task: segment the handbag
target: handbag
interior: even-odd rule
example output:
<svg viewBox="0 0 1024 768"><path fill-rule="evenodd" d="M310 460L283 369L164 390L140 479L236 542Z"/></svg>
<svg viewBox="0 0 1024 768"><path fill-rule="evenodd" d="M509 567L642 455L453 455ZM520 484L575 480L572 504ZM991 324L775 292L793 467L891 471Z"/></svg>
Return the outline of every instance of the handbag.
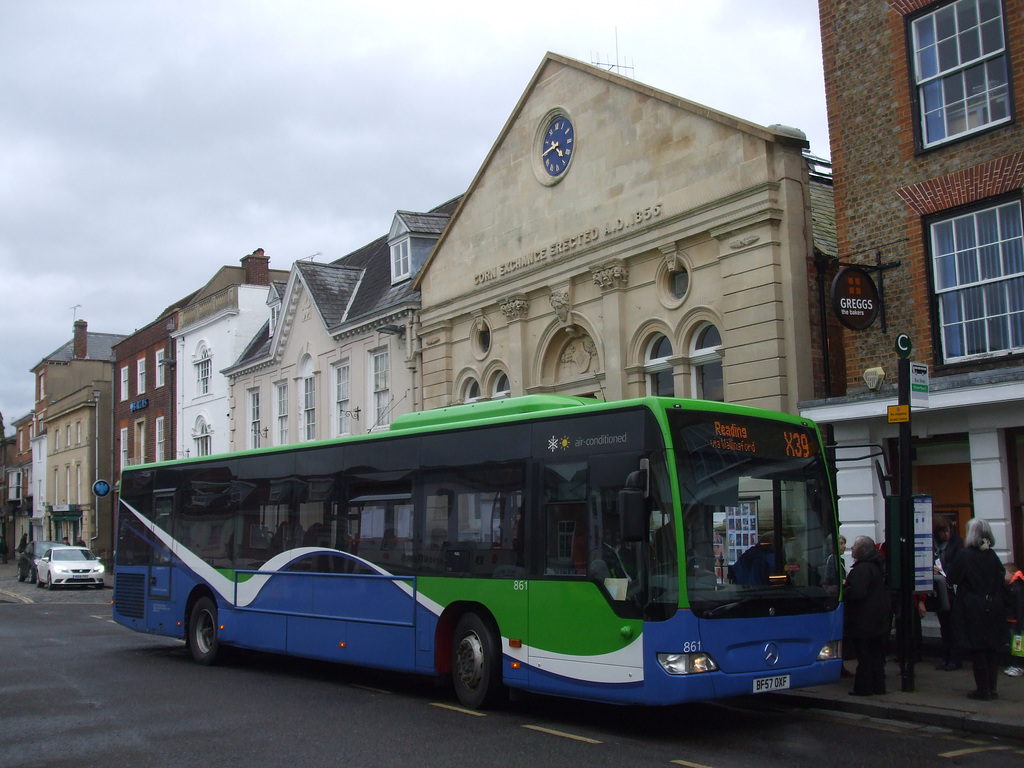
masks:
<svg viewBox="0 0 1024 768"><path fill-rule="evenodd" d="M1024 635L1020 634L1016 634L1011 636L1010 650L1011 656L1015 657L1024 658Z"/></svg>

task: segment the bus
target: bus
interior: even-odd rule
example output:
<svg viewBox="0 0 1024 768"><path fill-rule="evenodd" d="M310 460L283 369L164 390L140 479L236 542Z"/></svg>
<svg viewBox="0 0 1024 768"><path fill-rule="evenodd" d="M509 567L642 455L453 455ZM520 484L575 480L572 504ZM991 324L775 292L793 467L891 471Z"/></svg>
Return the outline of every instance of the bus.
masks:
<svg viewBox="0 0 1024 768"><path fill-rule="evenodd" d="M836 505L818 428L807 419L743 406L654 397L612 402L560 395L532 395L414 412L397 418L386 432L127 467L120 478L113 617L132 630L183 639L196 663L211 665L227 649L238 648L448 678L463 706L483 709L514 690L621 704L666 705L825 684L838 680L842 665L841 587L826 567L838 558Z"/></svg>

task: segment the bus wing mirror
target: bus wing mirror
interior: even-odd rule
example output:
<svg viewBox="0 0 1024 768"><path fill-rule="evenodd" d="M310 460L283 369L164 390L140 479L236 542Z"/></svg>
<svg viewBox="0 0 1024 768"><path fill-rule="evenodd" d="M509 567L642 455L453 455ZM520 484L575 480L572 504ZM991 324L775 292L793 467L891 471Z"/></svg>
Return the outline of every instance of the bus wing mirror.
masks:
<svg viewBox="0 0 1024 768"><path fill-rule="evenodd" d="M644 458L641 462L641 469L630 473L626 480L625 487L619 491L620 528L621 540L625 542L634 542L646 540L648 531L648 513L646 501L649 495L649 465L648 460Z"/></svg>
<svg viewBox="0 0 1024 768"><path fill-rule="evenodd" d="M648 526L647 522L648 516L643 492L637 488L627 487L619 491L618 497L620 514L620 533L622 542L638 542L646 539Z"/></svg>

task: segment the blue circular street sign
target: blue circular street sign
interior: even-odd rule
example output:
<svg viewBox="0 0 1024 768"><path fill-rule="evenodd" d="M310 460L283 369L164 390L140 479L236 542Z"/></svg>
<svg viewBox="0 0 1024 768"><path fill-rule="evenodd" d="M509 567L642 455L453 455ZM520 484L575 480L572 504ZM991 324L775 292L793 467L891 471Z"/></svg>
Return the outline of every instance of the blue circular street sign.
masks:
<svg viewBox="0 0 1024 768"><path fill-rule="evenodd" d="M95 482L92 487L93 493L98 497L104 497L109 494L110 490L111 490L110 485L107 481L102 479Z"/></svg>

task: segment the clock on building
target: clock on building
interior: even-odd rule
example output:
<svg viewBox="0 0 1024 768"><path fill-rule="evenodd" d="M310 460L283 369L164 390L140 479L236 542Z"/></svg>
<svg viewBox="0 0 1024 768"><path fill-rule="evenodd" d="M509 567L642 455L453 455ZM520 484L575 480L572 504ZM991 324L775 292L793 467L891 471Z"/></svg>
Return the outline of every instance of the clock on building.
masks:
<svg viewBox="0 0 1024 768"><path fill-rule="evenodd" d="M550 177L557 178L565 173L571 161L575 145L574 127L570 119L565 114L558 114L549 121L541 143L540 152L540 159L545 171Z"/></svg>

